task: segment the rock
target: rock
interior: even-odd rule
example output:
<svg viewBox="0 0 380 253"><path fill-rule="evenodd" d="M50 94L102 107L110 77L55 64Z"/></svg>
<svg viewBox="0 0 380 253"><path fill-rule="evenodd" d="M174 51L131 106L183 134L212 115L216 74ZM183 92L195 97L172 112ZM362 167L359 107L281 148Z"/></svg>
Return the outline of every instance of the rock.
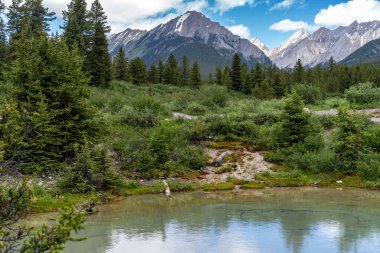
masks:
<svg viewBox="0 0 380 253"><path fill-rule="evenodd" d="M224 152L217 158L215 162L215 166L217 167L221 166L224 160L224 158L230 154L230 151L225 151L227 152Z"/></svg>
<svg viewBox="0 0 380 253"><path fill-rule="evenodd" d="M342 184L344 182L341 180L336 181L337 184Z"/></svg>

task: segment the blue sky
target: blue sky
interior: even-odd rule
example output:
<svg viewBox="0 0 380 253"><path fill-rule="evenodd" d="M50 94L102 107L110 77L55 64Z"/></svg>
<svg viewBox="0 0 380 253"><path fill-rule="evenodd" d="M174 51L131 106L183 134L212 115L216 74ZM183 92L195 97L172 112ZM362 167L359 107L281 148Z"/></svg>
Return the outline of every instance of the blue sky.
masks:
<svg viewBox="0 0 380 253"><path fill-rule="evenodd" d="M270 48L277 46L299 28L304 28L312 32L322 26L332 29L340 25L348 25L357 20L361 22L376 20L380 20L380 0L100 0L108 16L109 23L112 28L112 32L119 32L129 28L148 30L177 16L189 10L196 10L202 12L213 20L219 22L236 34L248 39L257 37L261 40ZM58 18L52 26L53 30L57 30L62 21L61 14L70 0L44 0L44 5L57 13ZM89 7L94 0L87 0ZM12 0L5 0L7 6Z"/></svg>

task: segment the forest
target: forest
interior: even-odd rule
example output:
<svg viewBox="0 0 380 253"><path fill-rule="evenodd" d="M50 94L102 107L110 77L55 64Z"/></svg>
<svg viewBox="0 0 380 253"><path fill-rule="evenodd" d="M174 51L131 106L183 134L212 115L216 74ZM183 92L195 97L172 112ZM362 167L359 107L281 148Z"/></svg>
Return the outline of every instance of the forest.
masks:
<svg viewBox="0 0 380 253"><path fill-rule="evenodd" d="M42 0L14 0L8 8L1 1L0 40L0 224L0 252L60 252L65 242L76 239L71 237L71 232L83 229L84 213L78 205L94 201L100 203L127 195L163 192L163 186L159 179L167 178L172 191L233 189L237 185L253 188L293 186L335 186L337 180L342 180L345 186L376 189L380 189L380 126L372 122L369 115L355 112L360 109L380 107L380 67L372 64L361 64L353 66L340 65L331 58L328 63L310 69L297 60L293 69L279 69L275 66L256 66L251 70L243 62L239 54L235 54L230 66L219 67L208 76L202 76L198 62L190 62L185 55L179 59L172 55L148 67L141 58L128 59L122 47L114 58L109 55L107 38L110 28L107 24L107 16L98 0L88 7L85 0L72 0L63 14L62 34L51 34L50 25L56 15L44 7ZM262 152L266 160L276 165L272 170L258 173L254 181L229 178L228 182L203 184L198 181L209 163L208 148L228 147L232 149L239 146ZM36 231L13 225L30 212L59 211L63 214L57 225ZM318 115L314 111L336 109L338 114ZM181 113L184 117L175 117L174 113ZM140 184L141 179L151 184Z"/></svg>

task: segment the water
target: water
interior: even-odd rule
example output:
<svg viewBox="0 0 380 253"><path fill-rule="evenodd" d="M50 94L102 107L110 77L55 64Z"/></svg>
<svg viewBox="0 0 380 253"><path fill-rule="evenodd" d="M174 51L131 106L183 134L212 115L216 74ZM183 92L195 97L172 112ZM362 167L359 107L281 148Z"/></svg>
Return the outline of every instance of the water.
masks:
<svg viewBox="0 0 380 253"><path fill-rule="evenodd" d="M341 252L354 252L373 253L380 252L380 192L359 190L313 189L269 189L260 191L245 191L237 194L231 193L190 193L174 195L174 199L168 199L164 196L143 196L131 197L126 200L102 207L98 214L88 217L85 231L79 234L88 238L85 242L68 243L65 253L125 253L132 252L167 253L220 252L224 253L257 252L285 253L290 252L322 252L326 253Z"/></svg>

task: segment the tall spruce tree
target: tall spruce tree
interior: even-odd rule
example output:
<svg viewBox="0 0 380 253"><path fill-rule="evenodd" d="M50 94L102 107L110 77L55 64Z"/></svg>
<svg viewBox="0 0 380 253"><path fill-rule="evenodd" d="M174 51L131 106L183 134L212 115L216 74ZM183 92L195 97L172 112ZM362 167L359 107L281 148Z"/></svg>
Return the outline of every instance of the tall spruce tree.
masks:
<svg viewBox="0 0 380 253"><path fill-rule="evenodd" d="M136 58L132 60L129 65L129 74L130 78L134 84L141 84L145 83L146 79L146 66L144 62L141 58Z"/></svg>
<svg viewBox="0 0 380 253"><path fill-rule="evenodd" d="M197 88L199 88L201 86L202 82L202 80L200 72L199 65L197 61L196 60L193 64L191 71L191 83L192 87Z"/></svg>
<svg viewBox="0 0 380 253"><path fill-rule="evenodd" d="M158 72L157 68L153 63L150 67L149 72L148 79L150 83L154 84L158 83Z"/></svg>
<svg viewBox="0 0 380 253"><path fill-rule="evenodd" d="M168 58L167 63L165 67L165 83L169 84L178 85L179 83L179 73L177 61L174 55L172 54L170 54Z"/></svg>
<svg viewBox="0 0 380 253"><path fill-rule="evenodd" d="M252 88L253 88L257 87L261 85L264 79L264 72L261 64L260 63L256 63L255 67L251 72L251 76Z"/></svg>
<svg viewBox="0 0 380 253"><path fill-rule="evenodd" d="M85 55L87 46L89 42L90 26L87 8L86 0L72 0L68 6L68 10L64 11L63 12L64 25L61 27L64 31L63 35L65 39L67 46L71 49L76 45L79 49L82 55Z"/></svg>
<svg viewBox="0 0 380 253"><path fill-rule="evenodd" d="M297 83L302 83L304 78L304 72L305 72L304 68L300 59L298 59L294 68L294 82Z"/></svg>
<svg viewBox="0 0 380 253"><path fill-rule="evenodd" d="M217 66L216 69L215 78L216 84L221 85L223 85L223 74L222 70L220 66Z"/></svg>
<svg viewBox="0 0 380 253"><path fill-rule="evenodd" d="M189 64L188 58L185 56L183 56L182 60L181 69L182 71L181 76L181 84L185 86L188 86L190 81L190 77Z"/></svg>
<svg viewBox="0 0 380 253"><path fill-rule="evenodd" d="M75 155L75 151L87 140L91 140L95 132L95 128L91 120L94 115L92 110L86 99L88 92L87 88L88 80L82 71L83 59L77 50L69 51L64 42L59 39L49 39L45 35L30 39L17 42L17 47L14 60L7 75L7 80L15 86L12 96L17 106L17 113L7 119L17 123L14 127L19 134L19 142L12 141L6 144L4 159L13 162L13 166L20 167L26 173L33 173L51 169L59 162L71 160ZM3 120L2 124L7 124Z"/></svg>
<svg viewBox="0 0 380 253"><path fill-rule="evenodd" d="M242 85L242 69L240 57L238 53L235 53L233 57L233 60L231 70L231 88L236 91L241 91Z"/></svg>
<svg viewBox="0 0 380 253"><path fill-rule="evenodd" d="M4 14L5 6L4 2L1 0L0 1L0 73L3 73L2 72L5 62L7 48L7 44L6 27L5 22L3 18ZM1 74L0 75L0 79L2 79L2 74Z"/></svg>
<svg viewBox="0 0 380 253"><path fill-rule="evenodd" d="M124 49L121 46L117 55L114 59L114 71L115 79L121 81L127 81L128 79L128 61L126 57Z"/></svg>
<svg viewBox="0 0 380 253"><path fill-rule="evenodd" d="M90 45L89 50L87 58L87 70L91 77L90 83L92 86L107 87L110 85L111 77L111 61L108 49L108 41L106 35L106 33L110 32L110 28L107 24L107 17L104 12L103 8L99 2L99 0L95 0L92 5L89 15L91 27L90 32L91 30Z"/></svg>
<svg viewBox="0 0 380 253"><path fill-rule="evenodd" d="M45 32L46 33L50 31L50 26L49 22L50 22L56 19L55 14L55 12L49 12L49 9L43 6L43 0L26 0L24 4L24 8L26 9L27 13L27 29L31 36L38 36L41 32Z"/></svg>

